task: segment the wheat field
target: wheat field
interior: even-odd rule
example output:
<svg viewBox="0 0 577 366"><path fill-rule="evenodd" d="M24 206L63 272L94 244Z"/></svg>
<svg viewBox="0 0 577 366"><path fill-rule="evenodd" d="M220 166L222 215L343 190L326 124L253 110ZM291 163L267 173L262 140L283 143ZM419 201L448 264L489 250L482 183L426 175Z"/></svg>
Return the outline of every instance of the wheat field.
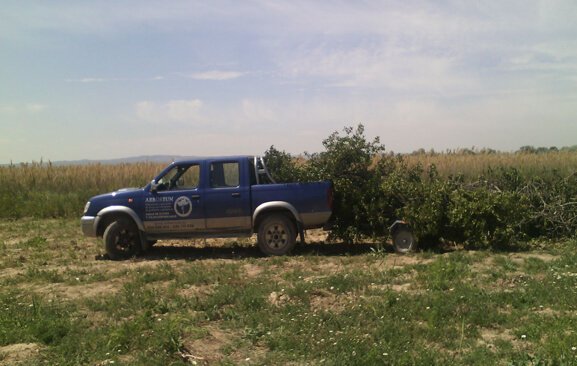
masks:
<svg viewBox="0 0 577 366"><path fill-rule="evenodd" d="M21 164L0 166L0 217L5 218L36 217L75 217L81 215L85 202L92 196L126 187L143 187L168 164L146 162L140 163L111 165L99 164L57 166L48 162L34 162ZM506 153L430 153L403 155L399 156L410 166L419 164L425 169L434 164L441 176L461 174L467 177L475 177L490 169L502 167L515 167L525 176L543 176L555 172L563 176L574 174L577 170L577 152L567 151L554 151L540 154ZM306 165L306 160L299 163Z"/></svg>
<svg viewBox="0 0 577 366"><path fill-rule="evenodd" d="M438 172L443 176L462 174L469 177L473 177L482 174L489 169L494 169L502 167L514 167L520 170L521 173L527 176L540 176L555 171L565 176L577 172L577 152L567 151L557 151L537 154L515 153L478 153L474 154L462 153L433 153L404 155L403 159L407 162L409 166L420 164L425 168L433 164L436 166Z"/></svg>

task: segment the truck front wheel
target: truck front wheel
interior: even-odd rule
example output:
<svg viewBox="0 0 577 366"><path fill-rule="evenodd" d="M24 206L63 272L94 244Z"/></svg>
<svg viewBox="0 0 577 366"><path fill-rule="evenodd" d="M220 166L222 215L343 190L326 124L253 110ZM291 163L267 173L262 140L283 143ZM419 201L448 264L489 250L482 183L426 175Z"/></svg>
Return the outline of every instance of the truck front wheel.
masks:
<svg viewBox="0 0 577 366"><path fill-rule="evenodd" d="M258 231L258 245L262 253L269 256L278 256L290 254L290 252L294 249L296 242L296 228L293 222L286 216L282 214L273 214L264 219L259 226Z"/></svg>
<svg viewBox="0 0 577 366"><path fill-rule="evenodd" d="M127 259L136 255L140 252L141 244L138 230L133 223L125 219L120 219L109 224L104 233L103 238L105 244L106 252L110 259L117 260Z"/></svg>

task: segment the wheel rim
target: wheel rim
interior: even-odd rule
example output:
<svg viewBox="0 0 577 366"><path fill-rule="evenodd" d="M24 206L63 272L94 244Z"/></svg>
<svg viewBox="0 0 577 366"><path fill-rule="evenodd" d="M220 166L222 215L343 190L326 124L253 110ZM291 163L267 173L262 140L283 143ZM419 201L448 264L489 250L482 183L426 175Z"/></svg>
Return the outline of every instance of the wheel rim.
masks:
<svg viewBox="0 0 577 366"><path fill-rule="evenodd" d="M288 240L289 236L286 228L282 225L278 223L274 223L266 227L265 238L265 242L267 246L273 249L280 249L284 247L288 244Z"/></svg>
<svg viewBox="0 0 577 366"><path fill-rule="evenodd" d="M411 249L413 244L413 238L412 234L408 231L404 230L401 230L395 235L394 242L396 249L402 251L407 251Z"/></svg>
<svg viewBox="0 0 577 366"><path fill-rule="evenodd" d="M135 236L132 231L125 229L121 229L118 234L115 238L115 248L119 251L125 253L130 253L134 250L135 246Z"/></svg>

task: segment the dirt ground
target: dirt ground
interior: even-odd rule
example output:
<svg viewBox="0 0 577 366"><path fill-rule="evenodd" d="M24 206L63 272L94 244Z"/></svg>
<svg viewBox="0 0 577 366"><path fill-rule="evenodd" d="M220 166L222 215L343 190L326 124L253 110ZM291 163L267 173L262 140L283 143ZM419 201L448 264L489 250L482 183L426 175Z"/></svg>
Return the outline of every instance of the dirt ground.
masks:
<svg viewBox="0 0 577 366"><path fill-rule="evenodd" d="M300 269L307 273L305 280L314 280L331 275L358 270L368 272L379 271L429 263L435 259L425 255L400 255L393 253L391 245L378 246L374 243L348 244L327 242L327 233L320 230L307 231L307 244L298 246L292 257L283 259L282 265L275 264L275 258L263 258L255 244L255 238L159 241L150 252L138 258L119 262L106 259L101 240L83 237L74 222L63 224L56 220L47 220L38 225L22 223L15 229L7 222L0 223L0 243L2 251L0 262L0 283L11 283L23 292L40 295L46 301L64 301L77 302L84 299L96 299L119 292L130 279L129 273L153 268L166 264L176 271L182 271L196 260L209 267L230 263L240 263L243 278L256 278L264 271L274 270L280 282L288 274ZM220 360L217 356L223 348L234 342L239 336L219 328L208 326L204 337L185 341L181 356L192 364ZM19 343L0 347L0 365L24 365L32 361L42 351L42 346L35 343ZM352 299L322 291L311 297L311 309L329 309L338 315ZM413 274L408 272L396 279L388 288L399 293L415 291ZM556 259L554 255L527 252L505 254L507 260L514 264L532 257L548 263ZM481 276L490 273L495 264L491 256L487 256L485 260L477 261L470 268ZM498 339L511 339L511 334L497 334L494 330L488 329L482 333L480 342L491 344ZM291 301L290 295L280 292L272 292L267 299L271 305L280 306ZM211 292L210 285L181 289L189 295L200 295ZM378 260L366 261L367 255L375 254L377 246L385 249L377 255ZM35 281L40 276L63 276L61 280ZM315 260L303 261L302 256L319 258ZM239 354L237 360L242 361L244 355ZM507 284L487 284L502 287ZM464 255L476 255L474 251ZM445 254L439 253L432 257L437 257Z"/></svg>
<svg viewBox="0 0 577 366"><path fill-rule="evenodd" d="M111 261L106 258L101 240L92 238L84 238L77 232L72 234L77 237L68 243L58 237L58 231L45 235L47 248L39 259L34 248L23 248L17 244L27 241L27 237L35 237L35 231L22 236L2 232L0 227L0 241L4 242L4 256L0 261L0 281L25 277L32 266L54 275L73 272L96 274L102 273L111 278L105 281L93 281L80 274L77 283L70 284L65 281L53 283L31 283L24 281L18 285L29 291L43 295L47 298L62 299L94 298L117 291L129 279L122 274L142 269L153 268L162 263L167 263L176 270L193 261L200 261L207 265L215 265L225 263L236 263L240 260L251 259L266 262L275 259L263 257L256 246L256 237L241 239L204 239L159 241L150 252L140 257L125 261ZM394 254L391 245L384 245L385 253L378 262L374 262L368 266L362 259L353 259L375 252L376 243L347 244L327 242L327 232L320 230L309 230L306 234L307 244L298 246L289 260L285 261L278 275L309 265L300 260L299 256L313 254L323 258L309 270L327 275L339 273L343 270L343 258L352 258L347 263L347 272L357 268L367 271L371 270L370 266L376 266L380 268L401 268L409 265L426 264L432 260L422 256ZM511 253L506 256L513 262L521 263L526 259L532 257L548 262L557 258L550 254L528 253ZM244 276L250 278L258 276L262 269L261 265L243 261ZM489 272L493 265L492 258L474 264L473 269L480 273ZM405 291L410 289L410 277L404 283L402 278L393 286L396 291ZM62 247L74 244L72 259L62 255Z"/></svg>

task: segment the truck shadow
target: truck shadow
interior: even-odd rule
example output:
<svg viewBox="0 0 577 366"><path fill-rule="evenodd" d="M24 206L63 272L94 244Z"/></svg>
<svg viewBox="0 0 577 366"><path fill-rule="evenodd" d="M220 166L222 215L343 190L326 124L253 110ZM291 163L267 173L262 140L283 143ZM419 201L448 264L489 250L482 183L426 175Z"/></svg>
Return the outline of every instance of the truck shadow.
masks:
<svg viewBox="0 0 577 366"><path fill-rule="evenodd" d="M162 245L153 247L148 253L140 256L140 260L186 260L223 259L264 258L265 257L256 246L242 247L194 247ZM352 256L363 255L377 251L376 245L371 243L359 243L355 244L337 243L318 243L301 245L297 246L291 255L294 256ZM381 249L384 253L393 253L394 251L392 247L388 245Z"/></svg>

